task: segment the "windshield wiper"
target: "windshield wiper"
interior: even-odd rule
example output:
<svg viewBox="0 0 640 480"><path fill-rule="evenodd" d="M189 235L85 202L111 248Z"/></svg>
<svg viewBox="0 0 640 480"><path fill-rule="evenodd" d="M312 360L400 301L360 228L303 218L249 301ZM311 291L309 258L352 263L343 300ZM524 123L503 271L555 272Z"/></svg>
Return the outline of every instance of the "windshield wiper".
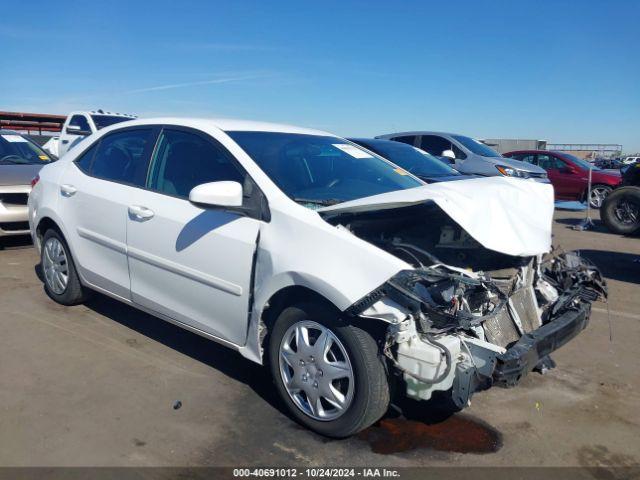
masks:
<svg viewBox="0 0 640 480"><path fill-rule="evenodd" d="M301 198L297 197L292 199L298 203L305 203L323 206L329 206L337 204L342 202L342 200L334 199L315 199Z"/></svg>

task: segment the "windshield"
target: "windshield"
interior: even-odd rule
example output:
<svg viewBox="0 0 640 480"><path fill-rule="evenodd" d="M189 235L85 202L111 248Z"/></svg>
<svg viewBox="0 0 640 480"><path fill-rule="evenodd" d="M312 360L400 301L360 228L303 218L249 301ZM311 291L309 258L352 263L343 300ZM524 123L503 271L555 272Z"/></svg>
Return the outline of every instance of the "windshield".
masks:
<svg viewBox="0 0 640 480"><path fill-rule="evenodd" d="M421 186L421 182L404 171L344 140L337 137L271 132L237 131L227 133L256 163L286 195L305 206L314 207L334 204L378 194Z"/></svg>
<svg viewBox="0 0 640 480"><path fill-rule="evenodd" d="M48 154L34 143L21 135L17 134L12 134L2 133L0 136L0 164L42 164L54 161L49 154Z"/></svg>
<svg viewBox="0 0 640 480"><path fill-rule="evenodd" d="M598 171L602 169L592 164L585 160L570 154L562 152L557 152L560 156L567 159L574 163L579 167L586 170L592 169L594 171Z"/></svg>
<svg viewBox="0 0 640 480"><path fill-rule="evenodd" d="M469 137L457 135L452 135L452 138L459 142L473 153L479 155L486 157L501 157L501 155L497 152L488 146L484 144L479 141Z"/></svg>
<svg viewBox="0 0 640 480"><path fill-rule="evenodd" d="M114 124L126 121L133 120L129 117L118 116L102 115L90 115L97 129L98 130Z"/></svg>
<svg viewBox="0 0 640 480"><path fill-rule="evenodd" d="M461 175L456 170L445 164L440 160L426 152L418 148L399 142L381 140L369 142L356 140L356 142L382 156L413 174L422 177L432 177L456 175Z"/></svg>

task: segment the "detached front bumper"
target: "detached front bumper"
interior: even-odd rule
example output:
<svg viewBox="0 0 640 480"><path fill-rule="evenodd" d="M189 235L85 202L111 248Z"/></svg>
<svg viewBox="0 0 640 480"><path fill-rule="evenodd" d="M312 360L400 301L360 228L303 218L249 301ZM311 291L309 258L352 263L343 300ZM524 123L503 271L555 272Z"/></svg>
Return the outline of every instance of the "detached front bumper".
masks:
<svg viewBox="0 0 640 480"><path fill-rule="evenodd" d="M511 387L516 385L524 376L535 368L542 359L574 338L588 325L591 308L591 304L587 302L580 302L577 307L562 314L548 323L531 332L525 334L504 353L496 356L496 366L493 373L493 384L503 387Z"/></svg>

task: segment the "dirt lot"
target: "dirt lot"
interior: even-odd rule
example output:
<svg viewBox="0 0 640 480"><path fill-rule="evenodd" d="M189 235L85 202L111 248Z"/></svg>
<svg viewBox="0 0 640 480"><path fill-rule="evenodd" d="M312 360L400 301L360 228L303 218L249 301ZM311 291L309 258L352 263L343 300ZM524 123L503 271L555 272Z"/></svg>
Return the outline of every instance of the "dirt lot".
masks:
<svg viewBox="0 0 640 480"><path fill-rule="evenodd" d="M0 255L0 466L124 465L131 466L172 465L380 465L574 465L627 466L640 464L640 377L638 366L640 327L640 239L618 237L599 228L588 233L570 230L579 215L559 212L555 226L556 243L568 249L580 249L600 266L610 282L611 341L606 305L596 304L589 329L554 355L558 368L543 376L532 373L517 389L495 389L476 395L467 411L444 420L419 412L403 418L392 412L378 425L351 440L329 441L299 427L283 413L265 372L232 351L99 295L88 306L60 307L46 297L33 269L38 261L37 253L24 242L14 241ZM172 408L179 399L183 407Z"/></svg>

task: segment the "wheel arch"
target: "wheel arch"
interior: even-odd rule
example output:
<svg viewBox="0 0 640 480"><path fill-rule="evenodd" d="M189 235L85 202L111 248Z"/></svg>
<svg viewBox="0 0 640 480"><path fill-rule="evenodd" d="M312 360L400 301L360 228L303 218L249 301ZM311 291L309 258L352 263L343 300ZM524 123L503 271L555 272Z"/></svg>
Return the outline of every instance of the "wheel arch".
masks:
<svg viewBox="0 0 640 480"><path fill-rule="evenodd" d="M265 346L272 328L280 313L289 306L301 303L317 303L333 310L340 318L365 330L376 338L381 338L389 325L382 320L366 319L346 313L338 307L334 301L311 287L298 284L290 284L272 292L267 300L259 307L253 310L249 326L247 340L244 346L240 348L240 353L247 358L260 364L264 363L265 355L264 356Z"/></svg>

